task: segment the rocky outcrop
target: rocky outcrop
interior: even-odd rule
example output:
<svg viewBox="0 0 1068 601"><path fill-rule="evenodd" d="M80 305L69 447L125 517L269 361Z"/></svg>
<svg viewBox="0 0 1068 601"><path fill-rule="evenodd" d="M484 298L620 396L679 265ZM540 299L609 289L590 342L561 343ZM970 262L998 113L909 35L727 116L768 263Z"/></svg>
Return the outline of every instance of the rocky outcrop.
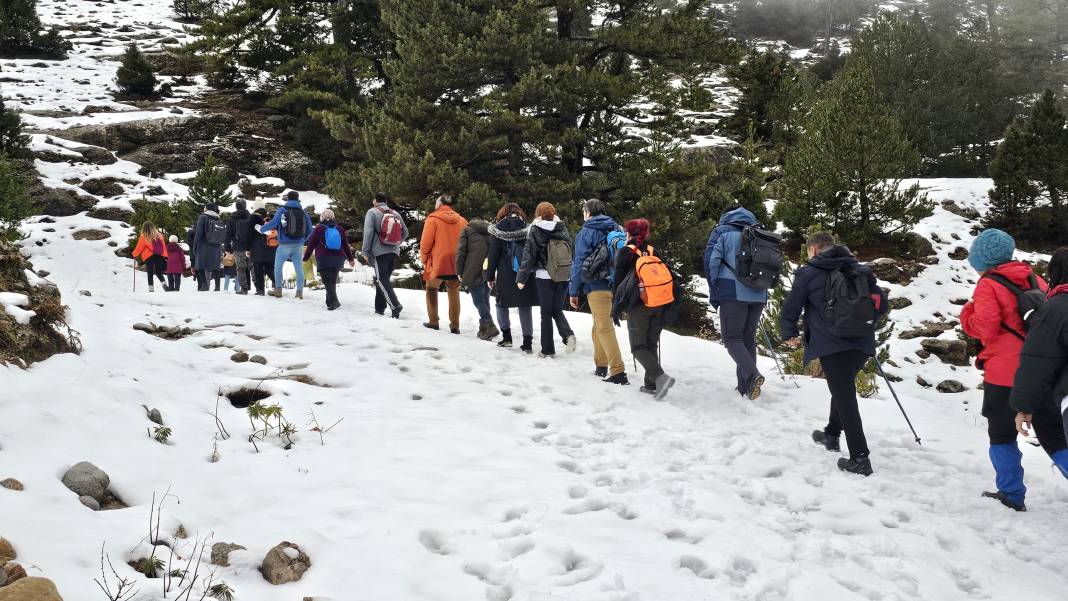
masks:
<svg viewBox="0 0 1068 601"><path fill-rule="evenodd" d="M77 335L66 327L66 307L62 305L59 289L48 281L34 279L32 285L26 274L32 272L30 263L21 255L16 246L0 239L0 290L25 295L29 302L20 308L34 313L25 325L0 308L0 363L13 363L25 365L43 360L57 353L74 352L79 350Z"/></svg>
<svg viewBox="0 0 1068 601"><path fill-rule="evenodd" d="M948 394L964 392L968 389L961 382L954 380L944 380L938 384L936 388L939 392Z"/></svg>
<svg viewBox="0 0 1068 601"><path fill-rule="evenodd" d="M933 355L937 356L943 362L951 365L960 366L968 366L968 347L966 342L959 340L926 339L921 342L922 349Z"/></svg>
<svg viewBox="0 0 1068 601"><path fill-rule="evenodd" d="M75 215L91 209L98 201L90 196L78 194L71 190L50 188L38 182L30 186L28 193L33 203L36 214L59 217Z"/></svg>
<svg viewBox="0 0 1068 601"><path fill-rule="evenodd" d="M24 487L22 483L18 480L13 478L6 478L0 482L0 487L10 490L15 491L23 491Z"/></svg>
<svg viewBox="0 0 1068 601"><path fill-rule="evenodd" d="M942 322L924 321L921 325L911 329L903 331L897 336L902 339L927 338L934 338L940 335L944 332L951 330L956 326L956 322Z"/></svg>
<svg viewBox="0 0 1068 601"><path fill-rule="evenodd" d="M942 208L947 211L954 214L969 220L979 219L980 215L977 209L970 207L962 207L952 200L946 200L942 202Z"/></svg>
<svg viewBox="0 0 1068 601"><path fill-rule="evenodd" d="M261 572L264 578L272 584L277 585L298 581L311 566L310 558L295 544L285 541L271 549L265 557L261 565Z"/></svg>
<svg viewBox="0 0 1068 601"><path fill-rule="evenodd" d="M35 577L27 577L18 580L11 584L0 588L0 601L63 601L54 583L50 579Z"/></svg>
<svg viewBox="0 0 1068 601"><path fill-rule="evenodd" d="M913 263L903 262L890 258L880 258L873 261L869 264L878 279L891 283L898 284L907 284L922 271L923 267Z"/></svg>

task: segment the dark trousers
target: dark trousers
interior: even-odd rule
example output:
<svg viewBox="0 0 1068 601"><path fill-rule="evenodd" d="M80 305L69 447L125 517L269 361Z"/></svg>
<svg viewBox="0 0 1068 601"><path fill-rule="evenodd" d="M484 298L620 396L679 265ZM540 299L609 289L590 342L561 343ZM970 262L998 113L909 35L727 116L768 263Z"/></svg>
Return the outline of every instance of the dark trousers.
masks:
<svg viewBox="0 0 1068 601"><path fill-rule="evenodd" d="M376 313L383 314L390 303L395 307L401 307L392 285L391 278L395 268L398 255L393 253L388 253L375 257L375 261L377 269L377 276L381 285L376 287L375 296L375 309ZM382 293L384 288L386 295Z"/></svg>
<svg viewBox="0 0 1068 601"><path fill-rule="evenodd" d="M828 424L824 431L828 436L837 437L844 431L852 459L868 458L869 453L858 404L855 379L869 358L868 354L858 350L846 350L819 358L831 395L831 406Z"/></svg>
<svg viewBox="0 0 1068 601"><path fill-rule="evenodd" d="M487 285L484 281L483 283L473 286L469 289L474 306L479 314L480 324L491 323L493 322L490 304L490 292Z"/></svg>
<svg viewBox="0 0 1068 601"><path fill-rule="evenodd" d="M991 445L1008 444L1016 444L1018 435L1015 422L1016 411L1010 406L1011 387L995 385L988 383L984 383L982 414L988 421L988 433ZM1034 432L1045 451L1051 456L1068 447L1061 418L1056 411L1052 410L1035 412L1032 416L1032 424Z"/></svg>
<svg viewBox="0 0 1068 601"><path fill-rule="evenodd" d="M664 373L659 358L659 347L661 334L664 326L664 307L648 308L643 305L639 304L628 310L627 325L632 355L642 366L644 370L644 383L646 388L655 389L657 379Z"/></svg>
<svg viewBox="0 0 1068 601"><path fill-rule="evenodd" d="M265 292L265 277L270 279L272 287L276 287L274 280L274 261L268 262L257 262L253 264L253 277L256 290L259 293Z"/></svg>
<svg viewBox="0 0 1068 601"><path fill-rule="evenodd" d="M753 303L737 301L723 301L720 307L721 328L724 344L730 356L736 365L737 389L743 395L748 394L751 380L759 375L756 359L757 358L755 337L765 305L761 303Z"/></svg>
<svg viewBox="0 0 1068 601"><path fill-rule="evenodd" d="M161 284L165 284L164 275L164 271L166 268L167 260L161 256L157 255L153 255L145 261L146 273L149 287L154 284L154 278L158 278Z"/></svg>
<svg viewBox="0 0 1068 601"><path fill-rule="evenodd" d="M211 280L214 280L216 291L220 290L221 282L221 272L220 268L215 270L198 270L198 291L209 291Z"/></svg>
<svg viewBox="0 0 1068 601"><path fill-rule="evenodd" d="M555 355L555 348L553 334L554 323L562 339L566 340L573 332L566 318L564 311L564 304L568 296L568 282L555 282L549 279L536 279L537 289L541 314L541 353L548 355Z"/></svg>
<svg viewBox="0 0 1068 601"><path fill-rule="evenodd" d="M181 273L173 274L169 273L166 274L167 278L168 286L171 290L175 291L179 291L181 286L182 278L183 277Z"/></svg>
<svg viewBox="0 0 1068 601"><path fill-rule="evenodd" d="M339 307L340 303L337 296L336 289L340 268L332 267L324 268L321 264L318 268L318 273L326 291L326 307Z"/></svg>

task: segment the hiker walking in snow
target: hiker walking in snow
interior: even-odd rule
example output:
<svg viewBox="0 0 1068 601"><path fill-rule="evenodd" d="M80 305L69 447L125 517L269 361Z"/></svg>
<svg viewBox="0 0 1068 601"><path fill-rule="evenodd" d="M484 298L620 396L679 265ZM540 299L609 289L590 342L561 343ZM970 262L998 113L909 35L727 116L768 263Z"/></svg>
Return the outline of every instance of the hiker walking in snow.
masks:
<svg viewBox="0 0 1068 601"><path fill-rule="evenodd" d="M568 352L574 352L577 340L563 310L568 294L568 285L573 258L572 243L565 224L558 217L554 206L548 202L541 202L536 208L534 221L528 232L528 236L517 276L517 286L522 290L528 285L532 272L535 278L541 314L541 345L540 358L555 356L553 332L554 322Z"/></svg>
<svg viewBox="0 0 1068 601"><path fill-rule="evenodd" d="M142 224L141 232L133 252L133 258L141 260L145 267L148 280L148 286L149 292L154 292L154 278L158 278L165 292L170 290L164 279L164 272L167 266L168 254L164 237L152 222L147 221Z"/></svg>
<svg viewBox="0 0 1068 601"><path fill-rule="evenodd" d="M218 205L210 202L198 219L194 231L195 264L199 274L198 291L209 291L209 278L215 280L215 291L220 291L222 253L227 227L220 219Z"/></svg>
<svg viewBox="0 0 1068 601"><path fill-rule="evenodd" d="M241 290L239 282L237 281L236 258L233 252L224 250L223 254L222 263L223 290L228 292L232 280L234 283L235 293L239 293Z"/></svg>
<svg viewBox="0 0 1068 601"><path fill-rule="evenodd" d="M704 267L709 289L710 304L719 311L723 342L736 366L737 391L751 400L758 399L765 379L757 368L756 334L768 297L768 290L753 287L740 281L736 273L738 252L742 245L742 231L749 226L758 224L753 213L743 207L732 207L723 213L717 227L711 232L704 253Z"/></svg>
<svg viewBox="0 0 1068 601"><path fill-rule="evenodd" d="M1021 315L1020 299L1016 291L1036 290L1038 295L1045 295L1047 283L1035 275L1028 264L1013 260L1015 241L1009 234L997 229L986 229L977 236L971 246L968 262L981 276L971 299L962 309L960 319L962 328L967 335L979 340L983 347L976 361L976 367L984 372L982 415L988 420L989 456L995 471L996 491L982 493L1017 511L1025 510L1026 488L1023 481L1022 455L1017 442L1016 412L1010 402L1014 381L1028 329ZM1040 421L1043 434L1047 434L1044 421Z"/></svg>
<svg viewBox="0 0 1068 601"><path fill-rule="evenodd" d="M423 324L428 329L439 330L438 292L444 287L448 298L450 332L459 335L460 303L459 291L460 285L456 267L456 250L462 230L468 222L453 209L454 200L452 196L444 194L437 198L434 211L426 217L420 243L420 259L424 267L423 277L425 282L428 321Z"/></svg>
<svg viewBox="0 0 1068 601"><path fill-rule="evenodd" d="M167 286L164 290L171 291L180 291L181 284L185 268L187 263L186 254L179 243L179 238L175 235L169 236L169 242L166 247L167 253L167 264L165 272L167 279Z"/></svg>
<svg viewBox="0 0 1068 601"><path fill-rule="evenodd" d="M681 296L679 284L659 252L649 243L649 222L644 219L626 221L627 245L616 255L615 266L616 281L613 298L613 318L617 323L623 313L627 313L627 327L632 355L644 368L644 383L639 391L653 395L658 400L663 399L676 380L664 372L660 362L660 339L664 327L674 321L673 315Z"/></svg>
<svg viewBox="0 0 1068 601"><path fill-rule="evenodd" d="M484 277L484 268L487 260L490 237L488 231L489 223L480 218L473 218L462 231L456 248L456 267L462 287L467 289L479 314L480 324L477 336L480 340L489 341L501 334L492 319L489 298L489 288Z"/></svg>
<svg viewBox="0 0 1068 601"><path fill-rule="evenodd" d="M532 307L539 305L536 287L532 286L521 289L517 286L516 280L528 235L529 226L526 222L527 215L517 203L505 203L496 214L495 223L489 226L488 231L491 236L486 264L485 279L496 297L496 316L502 335L498 347L511 348L513 343L510 315L510 309L515 308L519 316L522 339L521 350L528 354L533 352L532 342L533 338Z"/></svg>
<svg viewBox="0 0 1068 601"><path fill-rule="evenodd" d="M318 271L326 290L326 305L329 311L335 310L341 306L336 291L339 273L347 259L351 267L355 265L355 257L346 236L345 230L337 224L334 213L331 209L324 209L319 216L320 222L315 228L307 244L303 259L307 262L314 254Z"/></svg>
<svg viewBox="0 0 1068 601"><path fill-rule="evenodd" d="M275 252L274 273L274 287L269 294L274 297L281 298L284 266L287 261L291 262L296 272L296 299L302 299L305 279L301 258L304 244L311 235L312 226L311 219L303 209L298 192L291 189L286 196L286 203L275 212L274 217L259 229L260 233L277 232L278 245Z"/></svg>
<svg viewBox="0 0 1068 601"><path fill-rule="evenodd" d="M844 430L850 457L838 459L838 469L866 476L873 474L856 392L856 376L876 351L875 323L889 310L886 291L878 287L876 278L868 266L860 264L846 246L836 244L832 235L825 231L810 235L806 243L810 262L797 270L791 290L782 308L781 328L785 342L795 348L803 343L797 324L804 312L804 362L819 359L831 396L830 416L826 428L812 432L813 441L831 451L840 451L839 437Z"/></svg>
<svg viewBox="0 0 1068 601"><path fill-rule="evenodd" d="M400 214L389 207L389 200L385 193L379 192L373 196L372 206L365 215L363 231L362 252L373 261L379 283L375 291L375 312L380 315L384 315L387 306L391 307L392 318L398 318L403 308L396 295L391 280L400 251L401 244L408 238L409 232Z"/></svg>
<svg viewBox="0 0 1068 601"><path fill-rule="evenodd" d="M271 280L272 288L277 287L274 278L274 264L276 256L277 246L276 232L271 232L267 234L261 234L260 229L268 220L268 214L265 207L257 207L250 217L248 236L250 240L250 250L245 253L252 265L254 286L256 290L255 294L259 296L265 296L265 276Z"/></svg>
<svg viewBox="0 0 1068 601"><path fill-rule="evenodd" d="M592 316L592 337L595 367L594 375L609 383L624 385L629 384L612 319L613 277L617 253L626 243L627 234L606 213L605 203L597 199L589 199L583 205L584 224L575 238L575 245L569 285L570 305L573 309L578 309L580 304L580 294L585 294Z"/></svg>
<svg viewBox="0 0 1068 601"><path fill-rule="evenodd" d="M1037 434L1038 440L1063 475L1068 479L1068 364L1068 247L1062 247L1053 253L1048 268L1049 285L1048 300L1037 311L1022 350L1010 400L1013 409L1017 412L1015 421L1019 433L1026 437Z"/></svg>
<svg viewBox="0 0 1068 601"><path fill-rule="evenodd" d="M236 211L230 216L227 226L225 250L234 254L234 270L236 274L238 283L236 290L236 294L247 295L251 288L250 277L250 261L249 252L251 248L252 239L250 234L254 233L250 227L251 215L246 206L246 201L239 198L236 202Z"/></svg>

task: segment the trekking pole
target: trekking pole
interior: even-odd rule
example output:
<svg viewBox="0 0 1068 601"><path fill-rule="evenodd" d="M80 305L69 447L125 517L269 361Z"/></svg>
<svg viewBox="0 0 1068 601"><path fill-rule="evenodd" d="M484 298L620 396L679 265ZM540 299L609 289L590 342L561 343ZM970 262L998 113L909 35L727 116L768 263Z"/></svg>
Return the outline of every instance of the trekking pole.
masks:
<svg viewBox="0 0 1068 601"><path fill-rule="evenodd" d="M786 382L785 374L782 368L778 353L772 345L770 337L762 324L759 324L759 328L765 340L767 348L771 353L777 369L781 379ZM793 383L796 388L800 388L796 381L792 380L788 380Z"/></svg>
<svg viewBox="0 0 1068 601"><path fill-rule="evenodd" d="M132 261L133 273L133 292L136 293L136 286L137 274L136 265L137 259L133 257Z"/></svg>
<svg viewBox="0 0 1068 601"><path fill-rule="evenodd" d="M890 381L884 371L880 361L878 359L875 355L873 359L880 374L886 382L889 389L904 417L918 445L922 444L921 440L913 426L898 397L898 396L894 390Z"/></svg>

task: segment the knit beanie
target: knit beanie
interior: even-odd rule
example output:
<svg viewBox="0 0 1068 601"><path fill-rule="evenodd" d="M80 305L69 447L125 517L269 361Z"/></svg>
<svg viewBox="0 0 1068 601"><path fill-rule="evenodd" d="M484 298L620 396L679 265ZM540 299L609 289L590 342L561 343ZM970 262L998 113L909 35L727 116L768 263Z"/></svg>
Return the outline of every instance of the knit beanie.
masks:
<svg viewBox="0 0 1068 601"><path fill-rule="evenodd" d="M171 235L169 238L169 243L178 243L179 240L177 236L175 235Z"/></svg>
<svg viewBox="0 0 1068 601"><path fill-rule="evenodd" d="M1013 238L1002 230L991 228L983 231L976 237L972 244L968 260L971 266L977 271L987 271L1005 263L1012 261L1015 248L1015 242Z"/></svg>

